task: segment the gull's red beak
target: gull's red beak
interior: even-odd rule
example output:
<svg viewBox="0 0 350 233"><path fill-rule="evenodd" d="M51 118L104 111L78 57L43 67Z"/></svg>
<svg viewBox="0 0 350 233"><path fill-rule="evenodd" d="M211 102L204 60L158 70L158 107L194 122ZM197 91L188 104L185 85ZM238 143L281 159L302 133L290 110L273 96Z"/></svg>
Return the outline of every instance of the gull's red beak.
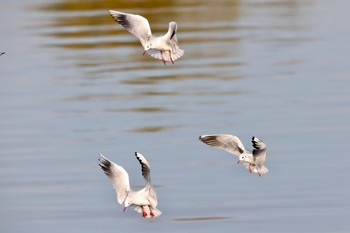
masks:
<svg viewBox="0 0 350 233"><path fill-rule="evenodd" d="M127 208L128 207L124 207L123 212L125 212Z"/></svg>
<svg viewBox="0 0 350 233"><path fill-rule="evenodd" d="M237 163L238 165L240 162L240 160L238 160Z"/></svg>

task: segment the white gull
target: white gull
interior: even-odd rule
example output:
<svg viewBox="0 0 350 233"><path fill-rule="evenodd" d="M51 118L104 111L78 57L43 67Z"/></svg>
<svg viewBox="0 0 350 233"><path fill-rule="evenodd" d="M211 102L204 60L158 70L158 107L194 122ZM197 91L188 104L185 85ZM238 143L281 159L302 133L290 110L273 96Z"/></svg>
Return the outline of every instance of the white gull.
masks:
<svg viewBox="0 0 350 233"><path fill-rule="evenodd" d="M168 31L165 35L161 36L156 36L152 34L151 30L150 25L147 19L142 16L138 15L120 12L119 11L109 10L110 16L114 17L115 21L124 27L124 28L137 37L138 37L141 43L144 48L144 52L143 54L147 53L153 57L157 59L162 60L165 66L167 61L171 61L174 65L174 61L180 58L184 54L184 50L179 48L176 34L177 30L177 22L170 22Z"/></svg>
<svg viewBox="0 0 350 233"><path fill-rule="evenodd" d="M162 213L156 207L158 202L156 193L151 182L150 170L150 166L147 160L141 153L135 152L135 156L141 165L142 175L147 183L144 188L138 191L131 190L129 182L129 176L124 168L111 161L107 158L101 154L99 158L99 165L104 172L110 180L117 194L117 199L119 204L124 204L124 212L128 206L133 206L135 211L142 213L142 217L157 217Z"/></svg>
<svg viewBox="0 0 350 233"><path fill-rule="evenodd" d="M268 169L265 166L266 156L266 152L267 148L265 143L261 140L254 136L252 138L253 151L246 150L241 141L237 136L226 134L213 134L211 135L203 135L199 137L199 140L208 145L212 147L223 149L230 153L235 155L239 157L238 163L242 162L244 166L248 169L250 173L255 172L260 176L264 174L268 173Z"/></svg>

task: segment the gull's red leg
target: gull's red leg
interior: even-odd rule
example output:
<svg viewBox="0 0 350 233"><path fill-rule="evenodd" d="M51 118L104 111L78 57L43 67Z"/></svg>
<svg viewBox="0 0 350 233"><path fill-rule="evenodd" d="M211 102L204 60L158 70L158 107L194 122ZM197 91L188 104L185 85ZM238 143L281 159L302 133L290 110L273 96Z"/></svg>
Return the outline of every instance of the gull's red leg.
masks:
<svg viewBox="0 0 350 233"><path fill-rule="evenodd" d="M249 164L249 172L252 173L251 164Z"/></svg>
<svg viewBox="0 0 350 233"><path fill-rule="evenodd" d="M142 210L142 215L144 218L148 215L147 214L145 211L143 206L141 206Z"/></svg>
<svg viewBox="0 0 350 233"><path fill-rule="evenodd" d="M150 213L151 217L154 217L154 214L150 205L148 205L149 209L150 209Z"/></svg>
<svg viewBox="0 0 350 233"><path fill-rule="evenodd" d="M166 65L166 61L163 56L163 51L161 49L160 51L162 59L162 61L164 64L165 65Z"/></svg>
<svg viewBox="0 0 350 233"><path fill-rule="evenodd" d="M174 62L172 58L172 55L171 50L168 50L170 55L170 60L172 63L173 65L174 63Z"/></svg>

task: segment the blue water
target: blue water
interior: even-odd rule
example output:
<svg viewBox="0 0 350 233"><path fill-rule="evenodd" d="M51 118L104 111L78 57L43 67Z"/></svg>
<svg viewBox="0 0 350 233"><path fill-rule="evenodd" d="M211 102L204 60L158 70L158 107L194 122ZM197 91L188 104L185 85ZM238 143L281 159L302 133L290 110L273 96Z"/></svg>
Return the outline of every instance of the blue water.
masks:
<svg viewBox="0 0 350 233"><path fill-rule="evenodd" d="M6 52L0 59L0 232L7 232L206 232L349 232L349 182L347 140L350 130L350 85L349 46L350 34L347 28L349 3L345 1L228 1L183 1L154 3L150 1L137 2L107 1L70 2L57 0L15 1L5 0L2 4L0 32L0 51ZM102 153L125 168L129 172L131 185L136 189L143 185L140 167L133 154L138 150L151 162L152 176L159 198L159 209L164 213L157 219L144 219L130 208L124 213L116 200L114 190L98 166L98 154ZM107 9L111 9L142 14L149 19L154 33L161 34L167 30L168 22L173 20L178 23L178 39L186 54L174 64L164 66L161 61L142 55L143 50L137 39L116 24L108 14ZM253 135L261 138L268 146L267 175L260 177L249 174L228 152L210 148L198 141L198 136L211 133L229 133L239 136L247 148L251 148L250 140Z"/></svg>

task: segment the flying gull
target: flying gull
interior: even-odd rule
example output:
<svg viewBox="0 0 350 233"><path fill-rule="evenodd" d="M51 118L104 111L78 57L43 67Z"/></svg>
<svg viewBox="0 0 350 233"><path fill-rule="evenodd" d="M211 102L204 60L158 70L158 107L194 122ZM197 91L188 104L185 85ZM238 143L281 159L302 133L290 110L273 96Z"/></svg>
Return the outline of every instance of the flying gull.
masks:
<svg viewBox="0 0 350 233"><path fill-rule="evenodd" d="M158 202L156 193L151 182L150 170L150 166L147 160L141 153L135 152L135 156L141 165L142 176L145 178L146 184L144 188L138 191L131 190L129 182L129 176L125 169L117 164L111 161L107 158L101 154L99 158L99 165L104 172L110 180L117 194L117 199L119 204L124 204L124 212L128 206L133 206L135 211L142 213L143 218L157 217L162 213L156 207Z"/></svg>
<svg viewBox="0 0 350 233"><path fill-rule="evenodd" d="M211 147L223 149L224 150L239 157L238 163L242 162L244 166L248 169L250 173L254 172L260 176L264 174L268 173L268 169L265 166L266 156L266 152L267 148L265 143L261 140L254 136L252 138L253 151L246 150L241 141L237 136L226 134L213 134L211 135L203 135L199 137L199 140Z"/></svg>
<svg viewBox="0 0 350 233"><path fill-rule="evenodd" d="M184 54L184 50L179 48L176 34L177 30L177 22L170 22L168 31L165 35L161 36L156 36L152 34L151 30L150 25L147 19L139 15L120 12L119 11L109 10L110 15L115 19L115 21L121 25L127 30L138 38L144 48L144 54L148 53L148 54L157 59L162 60L165 66L167 61L174 63L174 61L180 58Z"/></svg>

